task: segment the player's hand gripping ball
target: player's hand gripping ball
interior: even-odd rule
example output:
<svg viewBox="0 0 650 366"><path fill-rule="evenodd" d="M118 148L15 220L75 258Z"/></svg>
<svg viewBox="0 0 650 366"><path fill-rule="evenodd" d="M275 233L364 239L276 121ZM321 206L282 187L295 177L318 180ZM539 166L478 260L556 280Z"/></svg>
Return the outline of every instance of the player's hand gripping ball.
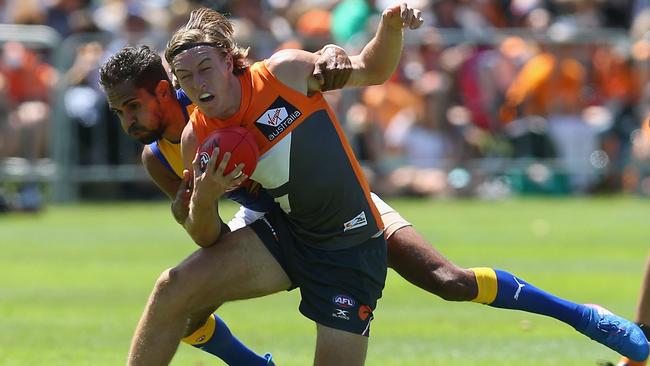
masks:
<svg viewBox="0 0 650 366"><path fill-rule="evenodd" d="M241 162L245 164L242 173L250 177L254 171L259 157L259 149L252 133L240 126L218 129L209 134L198 149L198 155L200 170L204 172L215 148L219 146L219 153L215 166L218 166L226 152L230 152L231 155L224 173L226 175L233 171Z"/></svg>

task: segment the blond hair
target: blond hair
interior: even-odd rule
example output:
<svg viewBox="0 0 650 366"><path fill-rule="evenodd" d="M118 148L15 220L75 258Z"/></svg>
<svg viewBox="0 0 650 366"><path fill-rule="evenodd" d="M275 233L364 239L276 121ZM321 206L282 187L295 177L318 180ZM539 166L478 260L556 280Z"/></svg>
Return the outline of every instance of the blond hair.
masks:
<svg viewBox="0 0 650 366"><path fill-rule="evenodd" d="M165 53L165 57L174 72L173 61L178 54L193 47L204 45L216 48L222 56L231 55L233 63L233 73L237 75L241 74L248 66L247 57L250 48L241 48L234 42L233 35L234 29L232 24L225 16L214 10L207 8L199 8L191 12L188 22L174 33L167 45Z"/></svg>

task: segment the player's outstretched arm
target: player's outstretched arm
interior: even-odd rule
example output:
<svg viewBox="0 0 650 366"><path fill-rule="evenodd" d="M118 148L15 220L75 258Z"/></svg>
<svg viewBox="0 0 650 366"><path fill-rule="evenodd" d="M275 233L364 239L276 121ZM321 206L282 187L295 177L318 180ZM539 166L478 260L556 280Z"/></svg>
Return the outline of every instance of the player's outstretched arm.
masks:
<svg viewBox="0 0 650 366"><path fill-rule="evenodd" d="M423 23L420 10L410 8L405 4L385 9L376 34L359 55L350 57L351 69L346 71L346 80L345 87L359 87L380 84L386 81L392 74L398 65L401 55L403 39L403 28L416 29ZM287 86L307 95L314 91L320 90L323 85L322 81L318 79L319 67L326 64L320 54L294 49L280 50L266 60L266 65L270 72L280 81Z"/></svg>
<svg viewBox="0 0 650 366"><path fill-rule="evenodd" d="M403 42L403 32L404 28L413 29L418 29L423 23L422 15L420 10L409 7L405 2L400 5L391 7L384 10L378 28L374 37L363 49L359 55L351 56L352 72L346 86L351 87L358 87L381 84L390 78L397 66L401 57Z"/></svg>

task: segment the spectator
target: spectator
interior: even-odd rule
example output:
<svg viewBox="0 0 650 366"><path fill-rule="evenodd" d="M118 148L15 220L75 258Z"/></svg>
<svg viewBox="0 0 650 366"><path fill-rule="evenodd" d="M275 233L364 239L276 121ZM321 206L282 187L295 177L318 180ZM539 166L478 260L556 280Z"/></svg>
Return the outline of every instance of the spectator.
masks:
<svg viewBox="0 0 650 366"><path fill-rule="evenodd" d="M90 4L90 0L55 0L49 3L45 10L45 24L55 29L64 39L73 33L83 31L93 31L93 24L89 17L89 13L85 10Z"/></svg>
<svg viewBox="0 0 650 366"><path fill-rule="evenodd" d="M47 157L49 119L51 107L49 97L51 90L57 79L57 73L52 67L41 61L36 53L25 48L22 44L15 42L6 42L2 48L2 54L0 60L0 94L7 103L3 107L8 117L1 126L3 138L0 144L0 161L7 157L21 157L29 164L34 164L39 159ZM39 209L42 202L40 193L35 183L28 180L19 188L20 196L17 205L19 209L34 211Z"/></svg>
<svg viewBox="0 0 650 366"><path fill-rule="evenodd" d="M369 172L380 186L396 158L413 161L420 155L446 160L446 143L461 157L508 157L532 159L558 159L559 169L570 174L572 190L586 193L599 183L597 175L605 173L605 182L598 188L636 190L645 175L644 135L644 100L650 92L642 88L650 81L650 37L650 8L647 0L628 2L589 1L489 0L476 1L422 0L419 6L426 11L425 21L431 26L407 41L402 60L390 83L360 91L349 91L340 97L337 111ZM119 136L96 87L95 73L96 63L125 44L147 44L160 50L166 42L166 35L185 22L190 9L209 2L192 0L152 1L28 0L20 1L0 0L0 22L50 25L64 37L78 33L102 31L113 35L108 43L83 44L63 70L65 110L75 125L86 164L131 163L137 159L137 147L124 145L120 156L108 147ZM210 1L209 5L232 14L240 43L253 45L252 59L263 59L278 48L297 47L316 50L325 43L339 43L354 53L357 44L369 38L368 28L375 19L376 9L384 7L391 0L256 0L252 1ZM56 72L28 50L24 60L36 59L41 65L27 77L49 79L44 88L41 80L28 89L12 67L15 46L9 45L9 57L1 56L0 93L7 95L0 109L7 111L0 123L0 158L15 154L31 161L46 154L47 117L53 107L47 95L54 80ZM417 81L440 72L449 83L442 109L448 112L442 130L419 117L427 107L429 97L413 88ZM595 29L599 27L619 27L629 31L629 44L604 37L593 41L583 36L580 47L573 39L578 29ZM494 33L518 26L518 36L508 36L495 43ZM602 159L603 167L592 167L593 158ZM541 34L548 34L551 42L533 43L542 40ZM29 141L23 144L16 136Z"/></svg>
<svg viewBox="0 0 650 366"><path fill-rule="evenodd" d="M450 89L450 81L445 75L439 72L430 72L424 75L415 85L421 102L416 108L405 108L393 118L386 130L386 143L389 150L399 153L402 157L405 166L394 171L389 179L398 192L410 194L429 196L447 194L446 172L453 164L452 159L460 157L447 119L447 108Z"/></svg>
<svg viewBox="0 0 650 366"><path fill-rule="evenodd" d="M621 52L621 48L609 45L604 45L597 48L592 58L593 87L594 93L593 102L603 106L602 110L592 107L590 112L592 124L600 131L600 147L607 158L608 164L603 169L604 176L601 188L609 191L621 188L621 177L624 167L629 164L631 151L631 135L639 126L638 104L640 93L640 76L638 70L634 68L630 55L626 52Z"/></svg>
<svg viewBox="0 0 650 366"><path fill-rule="evenodd" d="M343 0L332 10L331 29L332 35L335 42L342 45L348 45L357 46L363 43L368 37L366 30L366 23L370 16L376 13L373 0Z"/></svg>
<svg viewBox="0 0 650 366"><path fill-rule="evenodd" d="M384 182L385 175L382 166L384 155L384 150L383 131L374 119L375 115L370 108L362 103L355 103L347 109L345 118L346 130L352 147L364 171L364 174L373 190L377 192L384 192L386 188Z"/></svg>
<svg viewBox="0 0 650 366"><path fill-rule="evenodd" d="M16 138L10 140L15 145L7 149L6 156L20 156L32 161L46 156L47 144L46 138L50 111L49 96L52 87L57 79L57 73L52 67L41 61L36 53L25 48L22 44L15 42L6 42L2 48L2 57L0 61L0 74L4 81L3 85L9 111L8 125L11 134L15 134Z"/></svg>
<svg viewBox="0 0 650 366"><path fill-rule="evenodd" d="M557 168L569 175L571 188L577 192L587 192L592 186L595 180L595 171L590 162L590 156L597 148L596 131L584 121L582 114L587 105L584 93L587 81L586 68L575 58L581 47L571 39L575 33L558 33L569 38L552 40L553 42L544 45L541 53L530 59L522 69L506 93L505 108L511 116L518 114L513 110L520 109L522 117L540 117L545 120L549 136L558 155L560 165Z"/></svg>

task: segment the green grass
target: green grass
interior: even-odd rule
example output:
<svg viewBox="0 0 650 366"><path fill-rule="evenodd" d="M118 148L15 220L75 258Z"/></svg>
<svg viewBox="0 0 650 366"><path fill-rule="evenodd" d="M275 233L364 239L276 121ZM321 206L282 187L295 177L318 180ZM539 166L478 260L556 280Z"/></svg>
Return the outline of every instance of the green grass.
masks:
<svg viewBox="0 0 650 366"><path fill-rule="evenodd" d="M123 365L130 338L152 285L162 269L172 266L195 249L180 226L173 222L166 203L120 203L49 207L42 215L0 215L0 365ZM647 224L650 202L631 198L561 200L537 199L498 202L454 201L435 202L400 200L390 202L440 250L461 266L490 266L508 270L538 286L573 301L599 303L628 318L633 317L644 261L648 253ZM391 271L373 323L367 365L594 365L597 359L615 359L615 354L554 320L520 312L506 311L469 303L448 303L411 286ZM314 325L297 312L298 296L296 291L225 305L219 313L242 340L258 352L271 351L280 366L311 365L315 335ZM182 344L172 365L218 365L222 363ZM228 205L224 212L232 213L236 207Z"/></svg>

